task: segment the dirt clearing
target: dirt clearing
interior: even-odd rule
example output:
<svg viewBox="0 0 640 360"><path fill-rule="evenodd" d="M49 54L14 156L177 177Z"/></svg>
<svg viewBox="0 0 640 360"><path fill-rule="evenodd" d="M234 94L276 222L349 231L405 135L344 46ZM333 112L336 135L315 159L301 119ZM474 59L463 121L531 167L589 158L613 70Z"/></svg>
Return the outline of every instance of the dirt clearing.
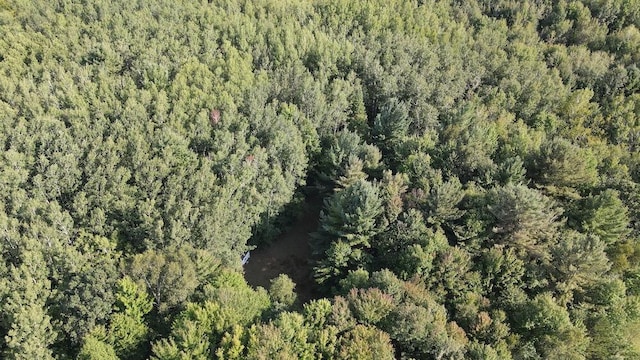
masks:
<svg viewBox="0 0 640 360"><path fill-rule="evenodd" d="M244 267L245 278L251 286L261 286L268 289L271 280L280 274L287 274L296 284L296 292L301 303L313 298L313 282L311 278L311 270L309 262L311 251L309 243L310 237L309 233L317 230L319 215L321 208L321 199L317 197L311 197L306 200L305 210L301 217L284 233L279 236L271 245L260 247L251 252L250 259Z"/></svg>

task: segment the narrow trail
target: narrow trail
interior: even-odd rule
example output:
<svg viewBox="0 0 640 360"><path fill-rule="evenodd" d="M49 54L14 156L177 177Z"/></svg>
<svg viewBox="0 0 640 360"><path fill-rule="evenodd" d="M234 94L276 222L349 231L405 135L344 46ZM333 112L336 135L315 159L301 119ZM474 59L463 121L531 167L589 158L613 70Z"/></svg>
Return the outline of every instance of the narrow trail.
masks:
<svg viewBox="0 0 640 360"><path fill-rule="evenodd" d="M311 278L311 268L308 260L311 254L309 234L317 229L322 202L319 197L311 197L307 199L305 210L299 219L285 232L278 237L271 245L258 248L252 252L249 261L244 267L245 278L250 285L268 288L271 280L281 274L287 274L296 284L296 292L300 301L305 302L313 298L313 282Z"/></svg>

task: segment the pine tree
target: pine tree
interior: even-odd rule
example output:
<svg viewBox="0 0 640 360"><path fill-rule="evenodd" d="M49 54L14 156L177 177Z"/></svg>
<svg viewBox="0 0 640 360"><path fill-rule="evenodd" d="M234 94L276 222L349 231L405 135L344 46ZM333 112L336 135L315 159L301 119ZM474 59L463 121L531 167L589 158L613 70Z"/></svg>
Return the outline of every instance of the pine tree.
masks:
<svg viewBox="0 0 640 360"><path fill-rule="evenodd" d="M605 243L598 237L594 235L586 235L573 231L562 233L558 242L550 250L552 257L550 269L558 291L566 297L559 299L568 302L572 301L572 291L582 291L597 280L604 276L610 267L610 263L605 252Z"/></svg>
<svg viewBox="0 0 640 360"><path fill-rule="evenodd" d="M382 203L377 186L364 180L360 180L347 188L336 193L325 202L325 206L320 216L320 223L318 231L315 235L314 254L320 259L314 271L316 279L320 283L337 280L349 270L355 267L365 266L369 261L367 252L371 245L372 238L379 232L379 219L383 211Z"/></svg>
<svg viewBox="0 0 640 360"><path fill-rule="evenodd" d="M535 190L522 185L509 184L503 187L492 190L488 195L489 202L488 209L494 220L491 230L495 235L495 242L515 249L518 256L533 258L549 258L548 247L554 240L557 234L557 229L561 224L560 217L562 210L555 205L554 201Z"/></svg>
<svg viewBox="0 0 640 360"><path fill-rule="evenodd" d="M629 220L628 211L626 207L619 198L619 194L616 190L607 189L601 193L578 201L576 205L577 209L572 212L574 216L573 220L581 231L598 236L603 241L608 245L612 245L621 240L629 233Z"/></svg>
<svg viewBox="0 0 640 360"><path fill-rule="evenodd" d="M118 360L119 358L116 354L116 352L112 345L108 343L106 331L103 327L99 326L91 331L84 339L84 342L77 357L78 360Z"/></svg>
<svg viewBox="0 0 640 360"><path fill-rule="evenodd" d="M368 176L363 170L363 161L354 155L349 155L347 163L343 175L339 176L336 182L339 187L334 190L338 191L345 188L346 188L360 180L365 180Z"/></svg>
<svg viewBox="0 0 640 360"><path fill-rule="evenodd" d="M381 187L381 196L383 200L386 222L390 223L396 220L398 216L402 211L404 206L403 201L403 196L407 190L407 177L403 174L399 173L394 175L391 171L384 171L380 187Z"/></svg>
<svg viewBox="0 0 640 360"><path fill-rule="evenodd" d="M529 169L529 175L538 183L547 187L552 193L566 196L575 197L575 191L583 191L591 188L597 184L599 180L599 176L597 168L598 161L591 150L582 148L562 138L555 138L546 142L541 146L540 151L534 159Z"/></svg>
<svg viewBox="0 0 640 360"><path fill-rule="evenodd" d="M411 122L406 105L396 99L392 99L385 104L380 112L376 117L373 124L372 133L372 137L374 141L381 149L384 157L389 165L393 168L397 167L401 159L399 158L400 152L400 148L408 133Z"/></svg>
<svg viewBox="0 0 640 360"><path fill-rule="evenodd" d="M370 238L379 232L377 221L382 212L382 203L377 186L364 180L360 180L351 186L335 194L325 202L324 209L320 216L320 226L318 232L318 238L323 241L329 241L341 239L353 246L361 244L365 247L370 247Z"/></svg>
<svg viewBox="0 0 640 360"><path fill-rule="evenodd" d="M54 358L50 348L56 337L51 325L51 321L46 304L51 292L51 284L47 277L46 266L41 253L37 250L27 250L22 255L22 263L18 266L11 266L7 278L2 279L1 284L6 290L7 295L2 304L2 321L8 330L5 340L6 347L3 353L3 358L11 360L48 359Z"/></svg>
<svg viewBox="0 0 640 360"><path fill-rule="evenodd" d="M148 340L150 330L145 321L144 316L148 314L153 308L153 301L147 294L143 288L139 288L137 284L129 277L125 277L118 282L118 290L116 294L116 312L112 316L109 331L109 337L118 356L122 358L133 358L141 356L142 348L143 344Z"/></svg>

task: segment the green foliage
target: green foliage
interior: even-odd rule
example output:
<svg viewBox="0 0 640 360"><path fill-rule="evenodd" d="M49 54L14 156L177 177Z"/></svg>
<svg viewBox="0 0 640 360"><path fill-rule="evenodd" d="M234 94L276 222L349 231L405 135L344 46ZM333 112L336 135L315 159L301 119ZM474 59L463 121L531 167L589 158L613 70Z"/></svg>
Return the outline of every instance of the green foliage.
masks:
<svg viewBox="0 0 640 360"><path fill-rule="evenodd" d="M85 3L0 0L0 304L0 357L11 359L122 359L250 358L594 359L639 357L640 209L640 120L640 4L629 0L488 1L323 0L306 2L261 0L127 2L119 0ZM241 274L239 257L256 244L280 234L296 194L316 192L327 198L313 244L314 296L330 290L344 297L312 300L298 314L294 284L282 275L268 290L250 288Z"/></svg>
<svg viewBox="0 0 640 360"><path fill-rule="evenodd" d="M148 314L153 308L153 301L146 293L143 288L139 288L137 284L129 277L125 277L118 282L118 290L116 294L116 302L115 307L116 313L112 314L109 330L109 335L114 348L119 357L124 358L135 358L140 357L142 351L142 347L148 339L149 335L149 328L145 322L144 316Z"/></svg>
<svg viewBox="0 0 640 360"><path fill-rule="evenodd" d="M425 214L425 218L428 223L435 225L440 226L460 218L465 213L457 207L462 200L465 194L461 184L457 178L454 177L446 182L434 182L429 190L429 193L424 195L424 197L419 195L416 200L420 201L420 208L422 208Z"/></svg>
<svg viewBox="0 0 640 360"><path fill-rule="evenodd" d="M372 138L382 151L383 157L391 166L395 166L400 160L401 147L408 133L411 122L408 112L408 107L404 104L396 99L390 99L387 103L383 105L381 110L374 120L372 130Z"/></svg>
<svg viewBox="0 0 640 360"><path fill-rule="evenodd" d="M506 321L506 315L502 310L494 311L487 310L488 303L487 299L470 293L465 302L458 305L456 309L456 316L459 322L464 328L468 329L468 335L472 338L495 347L495 351L502 351L507 338L510 334L510 329Z"/></svg>
<svg viewBox="0 0 640 360"><path fill-rule="evenodd" d="M367 251L371 246L371 240L379 231L379 219L383 212L382 203L378 186L363 180L361 180L351 186L335 194L325 202L325 207L320 216L320 227L316 235L317 242L314 247L314 251L318 256L324 253L324 257L320 260L314 271L316 280L321 284L328 282L334 282L336 278L342 277L349 270L363 265L369 262Z"/></svg>
<svg viewBox="0 0 640 360"><path fill-rule="evenodd" d="M376 261L380 266L391 269L401 277L405 279L415 276L426 277L432 269L434 260L438 252L447 246L447 239L441 231L435 231L427 227L420 212L414 209L410 209L405 213L401 214L398 220L384 233L378 236L374 245L379 254Z"/></svg>
<svg viewBox="0 0 640 360"><path fill-rule="evenodd" d="M583 289L605 275L610 266L605 250L605 243L596 236L585 235L575 232L570 232L563 235L560 241L551 250L552 257L551 268L553 274L553 279L557 282L556 286L561 293L570 293L575 290L579 291Z"/></svg>
<svg viewBox="0 0 640 360"><path fill-rule="evenodd" d="M589 316L587 322L590 326L592 341L589 345L588 352L590 358L614 357L619 356L633 358L640 355L640 350L636 341L638 334L638 297L629 297L624 300L620 299L605 311Z"/></svg>
<svg viewBox="0 0 640 360"><path fill-rule="evenodd" d="M491 346L475 342L470 344L468 350L467 355L470 359L497 360L501 358L495 349L494 350Z"/></svg>
<svg viewBox="0 0 640 360"><path fill-rule="evenodd" d="M342 239L353 245L358 245L362 244L366 247L370 246L369 242L371 237L378 232L376 220L377 221L382 212L382 202L379 195L379 190L377 186L366 181L361 180L344 190L333 195L325 204L325 209L321 214L321 223L318 237L323 240Z"/></svg>
<svg viewBox="0 0 640 360"><path fill-rule="evenodd" d="M596 158L590 150L581 148L573 144L567 140L557 138L546 142L542 146L531 166L531 177L537 182L543 186L560 188L556 191L565 191L564 188L571 189L582 190L590 188L597 184L599 180L597 168L598 162ZM570 196L571 190L566 190Z"/></svg>
<svg viewBox="0 0 640 360"><path fill-rule="evenodd" d="M362 323L372 325L377 325L390 313L394 306L394 301L392 297L375 288L371 288L366 290L358 289L352 289L349 293L347 299L354 315L357 320Z"/></svg>
<svg viewBox="0 0 640 360"><path fill-rule="evenodd" d="M143 358L146 354L146 342L149 337L149 328L145 322L144 316L153 309L153 303L144 290L140 289L130 277L124 277L117 282L116 303L114 307L115 312L111 314L108 328L101 325L96 326L84 337L82 346L78 355L78 359L117 359L121 358L134 359Z"/></svg>
<svg viewBox="0 0 640 360"><path fill-rule="evenodd" d="M556 303L554 299L548 294L542 294L523 304L514 315L513 326L522 333L526 340L532 341L536 353L540 356L551 359L584 359L589 340L586 336L585 329L572 323L566 309ZM526 346L526 342L521 343Z"/></svg>
<svg viewBox="0 0 640 360"><path fill-rule="evenodd" d="M495 302L499 304L509 304L518 301L511 296L518 294L519 290L523 285L525 272L525 264L523 260L519 259L513 249L505 249L493 247L483 251L477 264L482 278L482 285L486 294Z"/></svg>
<svg viewBox="0 0 640 360"><path fill-rule="evenodd" d="M50 288L51 284L44 272L44 260L41 253L36 250L24 252L22 259L22 264L16 267L12 265L9 269L8 276L2 279L1 286L4 296L2 307L2 323L4 328L8 329L4 339L3 357L7 359L54 359L53 354L50 348L54 341L56 335L52 328L51 318L47 313L45 305L51 292Z"/></svg>
<svg viewBox="0 0 640 360"><path fill-rule="evenodd" d="M78 360L115 360L119 359L114 348L110 344L105 341L106 335L103 327L95 327L89 335L85 337L82 347L77 357Z"/></svg>
<svg viewBox="0 0 640 360"><path fill-rule="evenodd" d="M221 272L211 285L206 286L204 290L204 298L210 302L214 302L219 308L217 316L219 320L214 330L220 334L235 324L247 325L257 318L271 306L269 294L264 289L260 288L253 290L245 281L241 274L227 269Z"/></svg>
<svg viewBox="0 0 640 360"><path fill-rule="evenodd" d="M472 259L470 253L463 249L458 247L448 247L440 252L434 262L434 269L431 273L428 282L434 294L439 295L444 302L448 305L457 301L467 292L475 292L479 290L479 275L471 269L472 263Z"/></svg>
<svg viewBox="0 0 640 360"><path fill-rule="evenodd" d="M487 120L488 115L486 110L473 104L466 104L454 110L447 116L443 116L444 127L440 133L441 144L434 149L436 164L448 175L454 175L466 182L472 178L482 183L490 183L497 167L492 158L493 153L497 150L498 144L496 125Z"/></svg>
<svg viewBox="0 0 640 360"><path fill-rule="evenodd" d="M518 256L533 258L548 258L548 246L554 241L558 227L561 225L559 217L562 213L561 209L557 208L554 201L534 189L530 189L523 185L514 185L510 184L503 187L495 189L489 192L488 197L489 201L488 210L494 218L491 230L495 235L494 242L515 249Z"/></svg>
<svg viewBox="0 0 640 360"><path fill-rule="evenodd" d="M143 319L134 318L121 313L117 313L112 315L109 331L110 340L115 351L119 358L139 358L146 350L145 345L149 338L149 327L144 323Z"/></svg>
<svg viewBox="0 0 640 360"><path fill-rule="evenodd" d="M242 342L242 338L244 334L243 328L237 325L234 325L230 332L225 332L215 353L217 358L221 360L226 359L242 359L242 355L245 347Z"/></svg>
<svg viewBox="0 0 640 360"><path fill-rule="evenodd" d="M260 325L257 327L252 327L250 330L247 354L247 359L266 359L270 358L289 359L294 359L298 358L292 346L283 336L279 328L272 324Z"/></svg>
<svg viewBox="0 0 640 360"><path fill-rule="evenodd" d="M168 339L164 339L153 344L153 352L156 359L190 358L203 359L210 357L210 348L214 329L222 327L220 316L219 314L220 308L218 304L211 302L206 302L201 306L197 304L190 303L182 313L178 317L172 327L172 336Z"/></svg>
<svg viewBox="0 0 640 360"><path fill-rule="evenodd" d="M337 349L336 358L353 360L376 359L394 359L394 351L389 336L385 333L377 329L361 325L357 325L353 329L341 336L339 348Z"/></svg>
<svg viewBox="0 0 640 360"><path fill-rule="evenodd" d="M381 157L380 151L373 145L366 144L357 133L346 131L340 131L333 136L326 139L322 147L323 151L319 154L318 164L316 168L318 180L322 183L330 183L335 182L343 188L356 182L357 180L366 178L366 171L374 170L378 168Z"/></svg>
<svg viewBox="0 0 640 360"><path fill-rule="evenodd" d="M384 171L382 181L380 186L381 190L381 196L383 200L383 204L385 211L385 220L390 223L396 220L399 215L402 211L404 206L403 201L403 196L407 190L407 177L400 173L394 175L391 171Z"/></svg>
<svg viewBox="0 0 640 360"><path fill-rule="evenodd" d="M432 303L425 307L409 304L399 306L390 316L389 326L385 328L393 339L398 341L404 352L409 356L427 358L436 358L440 357L459 358L461 354L459 353L460 349L456 344L448 339L446 324L446 313L443 307Z"/></svg>
<svg viewBox="0 0 640 360"><path fill-rule="evenodd" d="M344 170L344 175L338 177L337 182L338 188L336 189L337 191L341 189L346 188L354 184L360 180L366 180L367 174L363 172L363 162L357 157L350 155L348 159L346 167Z"/></svg>
<svg viewBox="0 0 640 360"><path fill-rule="evenodd" d="M314 330L307 325L303 316L298 313L290 313L284 312L279 315L278 318L268 324L256 326L252 326L249 331L246 358L251 359L268 359L272 358L287 359L314 359L321 358L316 349L316 344L312 335Z"/></svg>
<svg viewBox="0 0 640 360"><path fill-rule="evenodd" d="M628 210L620 199L617 191L608 189L601 193L584 199L578 202L574 221L578 223L579 229L587 233L595 235L602 239L608 246L622 240L629 231L628 227L629 223Z"/></svg>
<svg viewBox="0 0 640 360"><path fill-rule="evenodd" d="M137 282L138 286L144 287L154 299L154 304L158 311L162 312L166 312L184 302L193 292L198 284L194 265L184 249L169 249L164 252L160 252L153 250L148 250L141 254L134 256L131 262L128 266L127 273Z"/></svg>
<svg viewBox="0 0 640 360"><path fill-rule="evenodd" d="M151 311L153 304L144 290L140 289L136 283L130 277L125 277L118 282L118 290L116 294L116 304L115 306L117 310L125 315L141 321L145 315Z"/></svg>
<svg viewBox="0 0 640 360"><path fill-rule="evenodd" d="M75 247L66 247L60 255L63 259L60 270L62 278L57 288L57 292L54 297L56 305L52 306L56 319L60 322L59 326L71 342L72 346L78 345L83 337L95 326L104 322L109 318L115 299L116 280L118 276L117 265L119 255L115 250L115 244L102 237L83 234L76 240Z"/></svg>
<svg viewBox="0 0 640 360"><path fill-rule="evenodd" d="M293 306L296 301L297 296L294 290L296 285L286 274L282 274L271 280L271 285L269 289L269 295L274 308L276 312L289 309Z"/></svg>

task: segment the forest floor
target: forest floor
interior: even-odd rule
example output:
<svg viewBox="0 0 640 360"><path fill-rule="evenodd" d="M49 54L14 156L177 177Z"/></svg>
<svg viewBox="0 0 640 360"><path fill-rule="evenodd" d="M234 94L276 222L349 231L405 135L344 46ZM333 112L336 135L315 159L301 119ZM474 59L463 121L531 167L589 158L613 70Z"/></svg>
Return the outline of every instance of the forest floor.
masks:
<svg viewBox="0 0 640 360"><path fill-rule="evenodd" d="M309 242L311 233L317 230L322 201L319 197L310 197L306 201L304 213L283 233L279 236L269 245L259 247L251 253L250 259L244 267L245 278L249 284L255 287L260 286L269 289L270 280L281 274L287 274L296 284L296 292L301 303L308 301L314 297L313 281L311 277L311 267L309 262L311 251Z"/></svg>

